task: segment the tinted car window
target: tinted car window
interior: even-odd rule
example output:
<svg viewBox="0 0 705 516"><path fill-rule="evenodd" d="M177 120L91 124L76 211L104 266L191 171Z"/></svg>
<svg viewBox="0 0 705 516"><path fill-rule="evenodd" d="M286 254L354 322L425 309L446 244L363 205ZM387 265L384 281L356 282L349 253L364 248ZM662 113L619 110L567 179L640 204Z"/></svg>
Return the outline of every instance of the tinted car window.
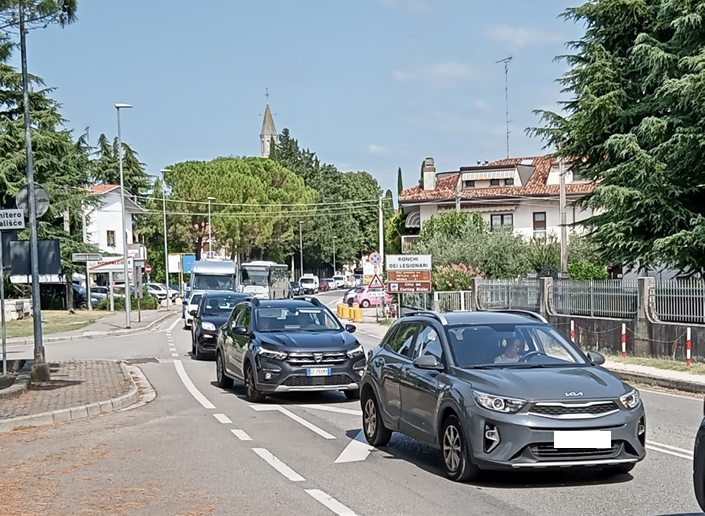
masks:
<svg viewBox="0 0 705 516"><path fill-rule="evenodd" d="M198 295L198 294L192 296L189 301L189 304L198 305L202 297L202 295Z"/></svg>
<svg viewBox="0 0 705 516"><path fill-rule="evenodd" d="M342 328L337 320L327 309L316 307L284 308L263 308L257 308L257 329L260 331L324 331L331 330L340 331Z"/></svg>
<svg viewBox="0 0 705 516"><path fill-rule="evenodd" d="M386 346L389 350L402 355L411 356L411 346L413 342L413 338L418 325L417 323L401 323L397 330L386 343Z"/></svg>
<svg viewBox="0 0 705 516"><path fill-rule="evenodd" d="M203 315L214 316L224 316L231 312L237 303L243 299L240 297L229 295L215 296L209 295L204 298L203 305Z"/></svg>
<svg viewBox="0 0 705 516"><path fill-rule="evenodd" d="M431 326L425 326L419 334L417 338L417 343L413 358L416 358L420 356L434 356L440 361L442 360L443 354L442 346L438 332Z"/></svg>

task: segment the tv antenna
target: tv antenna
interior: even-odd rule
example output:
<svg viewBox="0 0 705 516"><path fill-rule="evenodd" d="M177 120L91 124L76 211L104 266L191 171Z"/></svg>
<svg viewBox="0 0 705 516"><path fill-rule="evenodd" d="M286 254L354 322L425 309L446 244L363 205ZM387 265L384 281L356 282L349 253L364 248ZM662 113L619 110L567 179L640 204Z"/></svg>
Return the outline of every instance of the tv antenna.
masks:
<svg viewBox="0 0 705 516"><path fill-rule="evenodd" d="M511 56L504 59L497 61L496 64L503 63L505 71L505 107L506 129L506 138L507 158L511 157L510 156L510 125L509 112L508 89L508 79L509 63L512 61L513 57Z"/></svg>

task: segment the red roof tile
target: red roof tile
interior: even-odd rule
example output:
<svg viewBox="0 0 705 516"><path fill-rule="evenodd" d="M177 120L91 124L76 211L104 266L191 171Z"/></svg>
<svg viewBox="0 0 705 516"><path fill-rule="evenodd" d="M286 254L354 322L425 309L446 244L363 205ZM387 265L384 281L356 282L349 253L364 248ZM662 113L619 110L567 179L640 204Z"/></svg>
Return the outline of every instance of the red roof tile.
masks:
<svg viewBox="0 0 705 516"><path fill-rule="evenodd" d="M108 192L120 187L118 186L120 185L104 184L96 184L98 185L93 185L87 188L90 192L100 194Z"/></svg>

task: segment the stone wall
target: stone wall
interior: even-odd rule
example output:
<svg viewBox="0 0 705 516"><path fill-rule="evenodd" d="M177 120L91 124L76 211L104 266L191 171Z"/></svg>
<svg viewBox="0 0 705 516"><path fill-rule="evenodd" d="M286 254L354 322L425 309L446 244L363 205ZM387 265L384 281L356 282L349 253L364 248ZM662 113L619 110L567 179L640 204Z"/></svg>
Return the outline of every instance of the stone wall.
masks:
<svg viewBox="0 0 705 516"><path fill-rule="evenodd" d="M5 301L5 315L6 321L21 319L27 317L31 317L32 311L32 306L31 299L9 299Z"/></svg>

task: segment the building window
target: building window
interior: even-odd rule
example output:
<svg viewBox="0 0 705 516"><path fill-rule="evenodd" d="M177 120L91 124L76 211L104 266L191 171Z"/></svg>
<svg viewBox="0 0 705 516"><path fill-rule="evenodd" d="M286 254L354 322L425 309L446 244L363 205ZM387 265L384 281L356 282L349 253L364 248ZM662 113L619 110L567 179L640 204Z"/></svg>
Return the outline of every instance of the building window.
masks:
<svg viewBox="0 0 705 516"><path fill-rule="evenodd" d="M491 217L491 228L493 229L496 227L504 227L513 228L513 214L493 214Z"/></svg>
<svg viewBox="0 0 705 516"><path fill-rule="evenodd" d="M514 178L506 178L504 181L505 186L513 186L514 184Z"/></svg>
<svg viewBox="0 0 705 516"><path fill-rule="evenodd" d="M107 246L110 247L116 247L115 236L115 231L110 231L109 229L107 232Z"/></svg>
<svg viewBox="0 0 705 516"><path fill-rule="evenodd" d="M533 225L534 237L541 239L546 238L546 212L533 212Z"/></svg>
<svg viewBox="0 0 705 516"><path fill-rule="evenodd" d="M475 181L473 180L466 180L464 183L464 188L474 188L475 186Z"/></svg>
<svg viewBox="0 0 705 516"><path fill-rule="evenodd" d="M499 186L499 179L491 179L490 182L490 186Z"/></svg>

